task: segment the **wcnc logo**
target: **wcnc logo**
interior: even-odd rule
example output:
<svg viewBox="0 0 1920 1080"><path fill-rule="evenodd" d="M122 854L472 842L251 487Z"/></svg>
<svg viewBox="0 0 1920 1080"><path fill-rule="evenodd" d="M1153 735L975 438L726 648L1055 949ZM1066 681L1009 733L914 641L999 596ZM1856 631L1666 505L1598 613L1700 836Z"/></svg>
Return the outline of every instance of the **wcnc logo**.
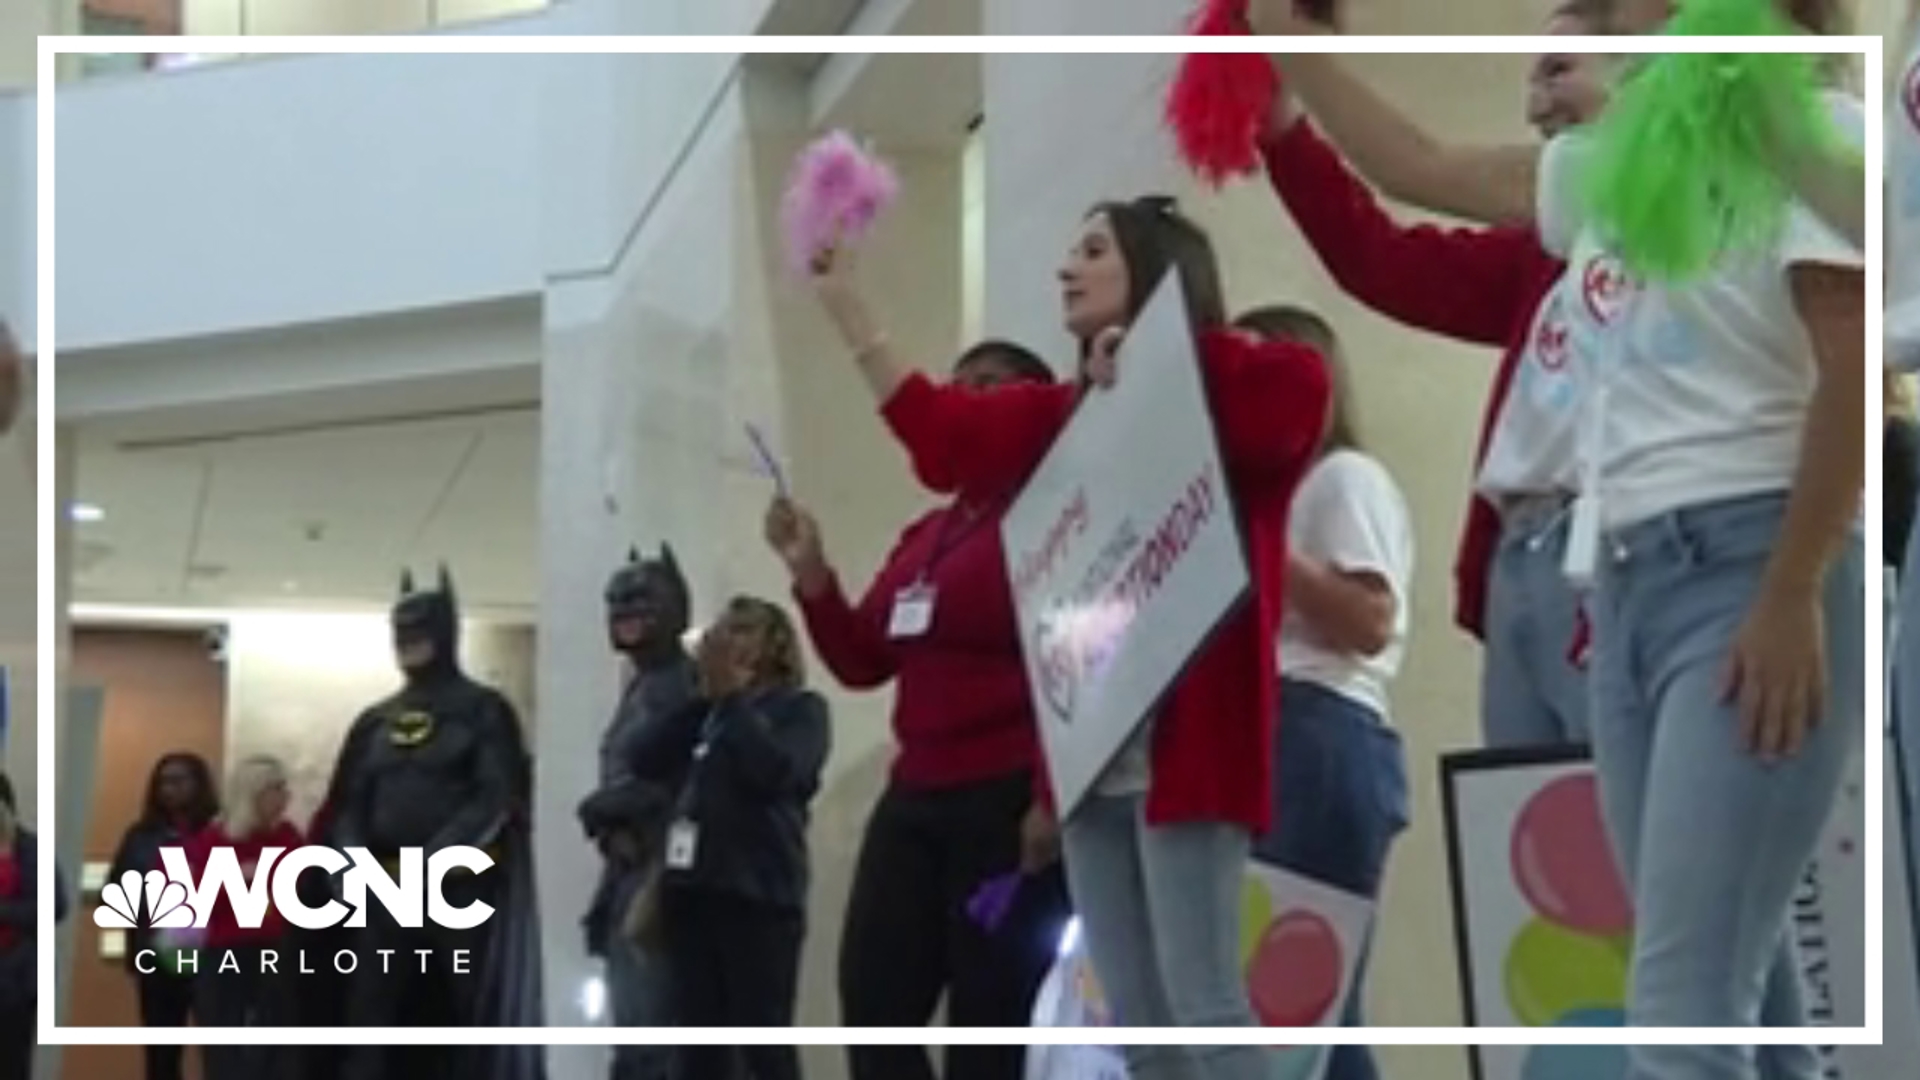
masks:
<svg viewBox="0 0 1920 1080"><path fill-rule="evenodd" d="M370 892L401 927L418 930L429 918L435 926L456 930L474 929L489 919L495 908L478 900L458 908L447 902L442 889L447 875L455 871L482 873L494 866L493 859L479 848L463 846L441 848L428 857L421 848L402 849L397 860L398 879L366 849L302 846L289 853L282 847L263 848L249 880L231 846L213 849L204 871L196 879L180 847L161 848L164 870L128 871L103 887L93 922L102 929L132 930L143 925L155 929L205 929L218 897L224 892L241 929L260 929L271 907L292 926L308 930L365 927ZM314 908L303 901L297 890L300 874L314 867L341 878L340 896Z"/></svg>

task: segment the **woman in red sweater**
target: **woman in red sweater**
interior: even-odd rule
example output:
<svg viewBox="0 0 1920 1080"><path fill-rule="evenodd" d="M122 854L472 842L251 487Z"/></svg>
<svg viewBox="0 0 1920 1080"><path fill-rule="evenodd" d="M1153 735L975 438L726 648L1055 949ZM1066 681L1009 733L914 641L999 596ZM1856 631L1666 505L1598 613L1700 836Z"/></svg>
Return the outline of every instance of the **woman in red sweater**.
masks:
<svg viewBox="0 0 1920 1080"><path fill-rule="evenodd" d="M962 496L911 523L856 604L844 593L811 513L789 500L777 500L767 515L767 539L793 575L794 591L817 653L842 684L860 691L895 685L892 722L898 750L887 787L868 821L844 923L840 957L841 1019L847 1026L908 1027L928 1024L944 993L950 1026L1020 1027L1030 1023L1033 998L1054 960L1070 911L1057 861L1057 831L1048 808L1034 797L1039 776L1035 723L999 535L1006 500ZM1052 385L1055 375L1039 358L1018 345L990 340L968 349L953 368L952 382L977 389L1017 382ZM923 1047L848 1046L852 1080L933 1080L935 1073ZM1024 1047L952 1046L946 1050L946 1080L1020 1080L1024 1071ZM998 924L983 925L969 916L969 902L981 884L1019 870L1029 875ZM933 604L922 626L900 619L924 599Z"/></svg>
<svg viewBox="0 0 1920 1080"><path fill-rule="evenodd" d="M1185 673L1063 826L1069 886L1085 927L1091 957L1120 1023L1129 1026L1253 1026L1237 960L1239 895L1251 837L1269 826L1275 634L1281 608L1288 503L1319 442L1328 412L1329 378L1319 355L1296 343L1262 343L1227 329L1217 263L1208 237L1163 197L1101 204L1090 212L1060 274L1067 327L1081 343L1081 379L1074 385L1011 384L984 392L932 382L893 353L854 286L846 251L824 251L815 262L817 290L926 487L974 498L1008 498L1019 490L1066 424L1082 394L1113 383L1119 374L1116 349L1127 327L1168 272L1179 273L1253 580L1252 594L1191 659ZM1126 1052L1135 1080L1169 1077L1265 1078L1271 1065L1266 1051L1248 1047L1135 1047Z"/></svg>
<svg viewBox="0 0 1920 1080"><path fill-rule="evenodd" d="M270 900L263 925L256 929L242 927L230 902L222 892L208 918L195 987L197 1020L204 1026L279 1026L292 1022L286 1007L295 959L281 948L287 925ZM289 797L286 769L277 759L265 755L246 758L231 772L224 812L182 845L195 874L204 874L215 849L231 848L246 881L272 869L264 849L279 848L279 856L305 843L301 831L284 817ZM279 1075L284 1066L280 1047L254 1044L203 1047L207 1080L250 1080ZM263 971L263 953L273 953L271 969Z"/></svg>

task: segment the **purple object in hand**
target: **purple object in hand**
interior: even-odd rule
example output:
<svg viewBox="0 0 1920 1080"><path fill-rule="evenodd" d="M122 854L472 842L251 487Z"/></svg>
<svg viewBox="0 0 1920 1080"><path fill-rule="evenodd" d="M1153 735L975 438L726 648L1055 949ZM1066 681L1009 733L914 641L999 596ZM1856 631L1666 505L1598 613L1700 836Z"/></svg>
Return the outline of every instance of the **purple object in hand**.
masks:
<svg viewBox="0 0 1920 1080"><path fill-rule="evenodd" d="M1021 872L1015 871L986 880L975 890L965 906L970 918L989 933L996 932L1011 910L1024 876Z"/></svg>

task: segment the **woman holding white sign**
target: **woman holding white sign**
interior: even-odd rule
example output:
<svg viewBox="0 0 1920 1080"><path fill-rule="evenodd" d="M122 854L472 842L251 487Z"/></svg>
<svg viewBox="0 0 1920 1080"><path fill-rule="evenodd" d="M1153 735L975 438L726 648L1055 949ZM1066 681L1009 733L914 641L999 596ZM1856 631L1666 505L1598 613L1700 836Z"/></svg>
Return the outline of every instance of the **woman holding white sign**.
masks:
<svg viewBox="0 0 1920 1080"><path fill-rule="evenodd" d="M1273 660L1282 596L1287 505L1315 454L1326 419L1329 388L1325 366L1315 350L1289 342L1261 343L1227 329L1217 265L1209 238L1162 197L1095 206L1060 273L1066 324L1082 345L1078 386L1008 385L984 393L935 384L894 353L852 281L848 251L823 250L813 264L820 296L925 485L939 491L998 496L1019 491L1066 427L1083 395L1115 384L1121 339L1163 282L1178 276L1251 571L1253 597L1236 607L1188 663L1162 703L1063 823L1068 881L1102 985L1122 1026L1254 1026L1238 962L1238 904L1251 838L1269 827L1272 723L1278 690ZM1133 1047L1126 1051L1134 1080L1203 1077L1212 1080L1267 1080L1269 1053L1250 1047Z"/></svg>
<svg viewBox="0 0 1920 1080"><path fill-rule="evenodd" d="M1269 339L1309 344L1327 359L1334 386L1332 417L1315 464L1295 496L1288 525L1289 548L1287 603L1279 635L1280 723L1274 772L1275 827L1255 844L1256 857L1368 900L1376 900L1391 842L1409 823L1404 748L1388 719L1388 688L1404 656L1415 542L1404 497L1383 465L1357 447L1336 339L1326 322L1304 309L1275 306L1246 313L1235 324ZM1378 1073L1368 1046L1342 1046L1331 1050L1326 1080L1372 1080ZM1342 1026L1362 1026L1364 956L1348 993Z"/></svg>

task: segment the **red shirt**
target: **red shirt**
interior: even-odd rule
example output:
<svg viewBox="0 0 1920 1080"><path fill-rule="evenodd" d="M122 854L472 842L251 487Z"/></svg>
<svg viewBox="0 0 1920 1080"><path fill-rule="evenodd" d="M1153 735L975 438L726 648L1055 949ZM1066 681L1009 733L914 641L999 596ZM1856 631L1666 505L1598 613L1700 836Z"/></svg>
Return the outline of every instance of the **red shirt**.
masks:
<svg viewBox="0 0 1920 1080"><path fill-rule="evenodd" d="M216 847L232 847L246 877L251 881L252 873L247 864L258 861L264 847L281 847L290 851L305 844L300 830L289 822L283 821L272 828L237 841L230 837L218 822L211 823L182 842L185 856L196 875L205 871L212 852ZM206 942L208 947L217 949L272 945L284 931L285 921L269 900L265 919L259 929L243 929L223 891L215 901L206 926Z"/></svg>
<svg viewBox="0 0 1920 1080"><path fill-rule="evenodd" d="M1379 205L1376 197L1304 120L1265 148L1271 184L1334 279L1350 295L1387 316L1413 327L1475 344L1502 346L1505 350L1485 408L1475 463L1483 460L1538 309L1564 271L1564 263L1545 251L1532 227L1454 228L1396 223ZM1497 507L1475 493L1471 500L1456 560L1456 623L1477 637L1482 635L1489 569L1502 529Z"/></svg>
<svg viewBox="0 0 1920 1080"><path fill-rule="evenodd" d="M903 788L921 790L951 787L1031 770L1037 759L1037 732L1000 537L1001 502L964 502L926 514L907 528L856 606L850 603L836 579L820 597L796 596L819 657L842 684L861 691L895 683L892 723L899 750L892 771L893 782ZM933 589L932 622L925 633L897 639L888 633L897 596L923 584Z"/></svg>
<svg viewBox="0 0 1920 1080"><path fill-rule="evenodd" d="M1150 824L1224 820L1263 833L1271 821L1270 781L1277 692L1274 639L1282 607L1288 505L1325 429L1330 391L1329 374L1317 353L1293 343L1258 343L1236 334L1212 330L1201 335L1201 359L1214 421L1249 558L1254 595L1233 612L1198 652L1156 716L1151 749L1152 781L1145 810ZM1005 498L1023 485L1070 417L1080 396L1077 387L1016 384L981 392L935 384L918 374L904 382L883 408L887 422L908 450L920 481L931 489Z"/></svg>

